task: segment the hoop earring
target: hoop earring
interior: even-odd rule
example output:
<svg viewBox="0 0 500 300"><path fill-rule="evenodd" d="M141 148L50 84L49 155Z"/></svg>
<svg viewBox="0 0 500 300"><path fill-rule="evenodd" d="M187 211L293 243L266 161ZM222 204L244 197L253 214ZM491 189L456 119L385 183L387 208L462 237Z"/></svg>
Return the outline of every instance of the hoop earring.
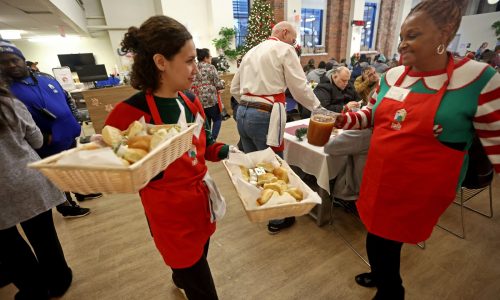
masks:
<svg viewBox="0 0 500 300"><path fill-rule="evenodd" d="M445 51L445 45L443 44L441 44L437 47L436 52L437 50L437 54L442 55Z"/></svg>

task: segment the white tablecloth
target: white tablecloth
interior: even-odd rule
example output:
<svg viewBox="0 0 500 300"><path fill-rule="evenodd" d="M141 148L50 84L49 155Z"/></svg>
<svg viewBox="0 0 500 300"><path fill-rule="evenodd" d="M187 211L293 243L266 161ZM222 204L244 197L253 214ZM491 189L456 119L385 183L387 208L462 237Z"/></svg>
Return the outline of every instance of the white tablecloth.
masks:
<svg viewBox="0 0 500 300"><path fill-rule="evenodd" d="M329 181L336 177L342 166L345 164L346 156L335 156L334 158L328 154L324 153L324 148L312 145L307 142L307 137L304 137L303 141L299 141L295 136L285 132L284 138L285 142L284 158L288 163L290 165L296 166L306 173L316 177L318 186L319 186L330 194L330 188ZM293 127L299 125L309 125L309 119L305 119L287 123L285 128Z"/></svg>

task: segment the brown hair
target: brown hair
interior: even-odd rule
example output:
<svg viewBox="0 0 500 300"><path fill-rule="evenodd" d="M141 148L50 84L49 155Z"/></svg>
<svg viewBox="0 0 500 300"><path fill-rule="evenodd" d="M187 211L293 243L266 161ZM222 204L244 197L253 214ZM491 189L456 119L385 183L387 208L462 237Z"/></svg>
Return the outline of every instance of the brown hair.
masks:
<svg viewBox="0 0 500 300"><path fill-rule="evenodd" d="M131 85L135 88L142 91L151 90L157 90L159 86L159 72L153 60L154 54L162 54L167 60L171 60L180 50L184 46L187 41L192 39L191 35L186 28L186 27L174 19L166 16L152 16L139 27L130 27L125 35L121 45L121 50L125 52L130 52L134 53L134 63L132 67L131 80Z"/></svg>
<svg viewBox="0 0 500 300"><path fill-rule="evenodd" d="M467 4L468 4L469 0L424 0L419 3L413 8L411 10L408 16L420 12L424 13L430 17L437 26L443 28L447 26L451 26L451 31L447 43L451 42L459 28L461 21L461 19Z"/></svg>

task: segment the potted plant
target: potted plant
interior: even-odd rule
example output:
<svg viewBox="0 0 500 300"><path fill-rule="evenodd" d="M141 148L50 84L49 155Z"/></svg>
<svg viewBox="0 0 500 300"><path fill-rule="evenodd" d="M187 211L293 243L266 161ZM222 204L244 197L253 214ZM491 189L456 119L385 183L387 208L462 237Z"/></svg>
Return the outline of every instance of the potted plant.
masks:
<svg viewBox="0 0 500 300"><path fill-rule="evenodd" d="M239 55L239 49L230 49L233 42L236 32L234 28L222 27L219 32L219 38L212 40L213 44L217 50L219 55L218 60L217 67L218 71L223 72L227 72L229 69L229 64L226 59L232 60L236 60Z"/></svg>
<svg viewBox="0 0 500 300"><path fill-rule="evenodd" d="M498 39L500 42L500 21L495 21L497 22L493 23L491 27L494 29L497 37L497 41Z"/></svg>

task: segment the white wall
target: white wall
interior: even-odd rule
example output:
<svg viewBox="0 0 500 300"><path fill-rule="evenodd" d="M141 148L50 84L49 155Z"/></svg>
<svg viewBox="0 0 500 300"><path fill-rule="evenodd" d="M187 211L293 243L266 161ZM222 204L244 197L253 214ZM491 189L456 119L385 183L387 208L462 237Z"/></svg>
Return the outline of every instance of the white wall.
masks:
<svg viewBox="0 0 500 300"><path fill-rule="evenodd" d="M108 26L117 27L123 27L138 26L144 22L149 17L156 15L155 3L151 0L144 0L140 1L134 0L101 0L102 7L106 18L106 22Z"/></svg>
<svg viewBox="0 0 500 300"><path fill-rule="evenodd" d="M59 11L65 15L71 20L73 24L79 27L74 29L82 32L87 32L87 25L84 11L82 7L75 1L61 0L49 0L51 4L55 6Z"/></svg>
<svg viewBox="0 0 500 300"><path fill-rule="evenodd" d="M124 35L129 27L134 26L138 27L151 16L157 15L158 1L150 0L144 0L140 1L134 0L101 0L102 9L104 14L107 26L109 29L107 30L111 51L110 55L113 57L114 64L118 65L120 72L127 68L122 67L121 60L117 53L117 49L122 47L120 45Z"/></svg>
<svg viewBox="0 0 500 300"><path fill-rule="evenodd" d="M212 43L212 40L219 37L218 33L221 27L225 27L234 28L233 17L232 0L192 0L183 2L178 0L162 0L162 4L163 14L174 18L187 27L192 35L197 48L209 48L214 57L216 54L215 48ZM232 62L230 71L233 72L236 70L234 62Z"/></svg>
<svg viewBox="0 0 500 300"><path fill-rule="evenodd" d="M285 13L284 20L285 20L295 25L296 30L298 34L297 39L298 42L301 42L300 37L300 20L302 4L303 0L287 0L289 1L285 1ZM326 11L325 13L325 23L326 21Z"/></svg>
<svg viewBox="0 0 500 300"><path fill-rule="evenodd" d="M461 25L457 33L460 34L459 49L461 45L469 43L471 44L470 50L475 52L484 41L489 43L488 49L494 50L497 41L494 29L491 28L491 25L496 21L500 20L500 12L495 12L491 13L488 13L476 15L463 16L462 20Z"/></svg>
<svg viewBox="0 0 500 300"><path fill-rule="evenodd" d="M110 43L109 38L105 35L95 38L83 37L78 40L65 41L62 37L60 42L32 42L25 40L16 40L15 42L16 46L20 48L27 60L39 62L38 66L41 71L52 74L52 68L61 67L57 55L59 54L93 53L97 64L105 64L108 73L112 73L114 67L116 63Z"/></svg>

